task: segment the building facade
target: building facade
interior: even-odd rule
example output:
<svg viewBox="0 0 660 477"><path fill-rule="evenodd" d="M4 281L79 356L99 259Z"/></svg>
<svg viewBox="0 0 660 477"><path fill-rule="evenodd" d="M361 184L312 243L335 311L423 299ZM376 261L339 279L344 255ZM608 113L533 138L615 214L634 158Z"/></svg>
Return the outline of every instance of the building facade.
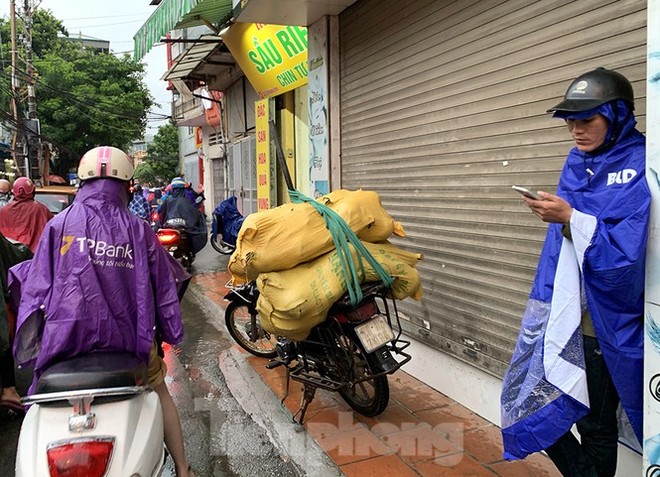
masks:
<svg viewBox="0 0 660 477"><path fill-rule="evenodd" d="M547 227L533 216L511 189L513 183L553 193L572 139L560 121L553 121L545 111L562 97L569 82L579 74L599 66L618 70L631 80L635 93L638 129L646 130L647 30L647 2L642 0L528 1L361 0L303 2L293 11L285 1L246 0L232 4L232 22L308 27L310 85L287 100L286 93L272 98L275 113L292 110L295 122L305 123L298 133L297 144L307 143L307 151L295 145L289 149L299 188L314 183L312 175L319 158L315 146L316 135L322 136L322 157L329 188L377 190L387 211L403 224L408 236L394 243L425 255L419 266L425 294L421 301L403 301L404 332L414 340L414 358L405 369L498 425L500 382L511 357ZM229 195L251 191L256 155L252 148L256 94L241 74L222 89L227 127ZM640 456L624 448L620 476L639 472ZM318 103L323 104L323 132L318 127ZM311 74L322 62L324 72L311 83ZM217 67L218 77L228 79L224 66ZM286 136L282 120L278 122L280 138ZM313 185L302 192L314 195Z"/></svg>

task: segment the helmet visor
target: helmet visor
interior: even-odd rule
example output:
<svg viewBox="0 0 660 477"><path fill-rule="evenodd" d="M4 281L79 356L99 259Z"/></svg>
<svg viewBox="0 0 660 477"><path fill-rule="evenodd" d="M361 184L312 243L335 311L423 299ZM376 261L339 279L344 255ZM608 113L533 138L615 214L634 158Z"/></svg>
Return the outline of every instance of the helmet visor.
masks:
<svg viewBox="0 0 660 477"><path fill-rule="evenodd" d="M590 118L600 113L602 108L600 106L595 108L583 111L572 111L560 110L554 111L553 118L565 119L582 120Z"/></svg>
<svg viewBox="0 0 660 477"><path fill-rule="evenodd" d="M596 108L605 102L601 99L565 99L554 107L547 110L548 113L552 112L557 113L559 112L568 113L574 113L590 111Z"/></svg>

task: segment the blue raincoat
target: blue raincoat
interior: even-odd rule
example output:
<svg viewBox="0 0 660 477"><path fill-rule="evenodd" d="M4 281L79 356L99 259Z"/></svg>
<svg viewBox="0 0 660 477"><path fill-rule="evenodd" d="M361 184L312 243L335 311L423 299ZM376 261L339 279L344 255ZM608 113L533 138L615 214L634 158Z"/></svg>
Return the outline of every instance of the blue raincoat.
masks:
<svg viewBox="0 0 660 477"><path fill-rule="evenodd" d="M214 235L221 234L223 241L235 247L238 234L245 219L237 208L237 198L233 196L220 202L213 212L212 231ZM216 215L220 217L220 224L216 219ZM218 225L221 225L220 230Z"/></svg>
<svg viewBox="0 0 660 477"><path fill-rule="evenodd" d="M187 278L186 274L161 246L148 223L131 214L126 206L128 196L125 183L109 179L84 182L72 205L47 224L33 259L10 268L10 290L20 295L14 351L17 365L35 364L35 383L45 368L59 360L98 350L131 351L146 363L157 331L164 342L176 344L182 340L183 333L176 278Z"/></svg>
<svg viewBox="0 0 660 477"><path fill-rule="evenodd" d="M568 201L574 209L570 222L572 241L563 237L560 224L550 224L513 357L504 379L501 403L504 458L520 459L551 446L589 411L581 325L582 307L588 306L600 347L618 393L627 419L640 443L642 439L643 324L645 256L650 208L650 194L645 177L645 137L635 129L636 121L625 103L619 100L613 108L612 102L601 106L596 111L608 118L608 149L595 155L585 154L574 148L570 151L559 180L558 195Z"/></svg>

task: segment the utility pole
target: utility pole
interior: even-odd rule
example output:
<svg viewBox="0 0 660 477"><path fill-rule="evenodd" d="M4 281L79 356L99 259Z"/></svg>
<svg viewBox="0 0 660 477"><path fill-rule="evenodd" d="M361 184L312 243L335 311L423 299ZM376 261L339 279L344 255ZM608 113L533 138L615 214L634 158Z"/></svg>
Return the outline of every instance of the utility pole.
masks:
<svg viewBox="0 0 660 477"><path fill-rule="evenodd" d="M32 63L32 9L30 4L31 0L24 0L24 39L25 61L25 70L27 77L27 106L28 104L26 127L26 143L27 147L26 168L26 176L33 179L37 179L41 177L41 152L40 125L37 114L35 87L35 72Z"/></svg>
<svg viewBox="0 0 660 477"><path fill-rule="evenodd" d="M40 125L37 115L35 87L35 73L32 63L32 13L31 0L23 0L23 13L21 17L23 26L22 43L24 54L24 62L18 55L16 0L10 0L11 41L12 47L12 96L11 103L13 115L14 129L12 144L12 153L16 175L25 176L34 180L41 177L41 155ZM25 101L27 102L27 110L22 106Z"/></svg>
<svg viewBox="0 0 660 477"><path fill-rule="evenodd" d="M20 126L21 122L18 101L20 85L17 74L18 53L17 49L16 26L15 0L10 0L10 16L11 38L11 92L12 90L11 106L13 114L14 123L13 125L14 131L12 139L12 156L15 169L19 170L19 156L24 157L17 152L22 149L22 140Z"/></svg>
<svg viewBox="0 0 660 477"><path fill-rule="evenodd" d="M27 86L28 95L27 99L28 103L28 119L37 119L36 100L34 81L34 72L32 64L32 10L30 4L30 0L24 0L24 19L25 31L24 40L26 71L28 79Z"/></svg>

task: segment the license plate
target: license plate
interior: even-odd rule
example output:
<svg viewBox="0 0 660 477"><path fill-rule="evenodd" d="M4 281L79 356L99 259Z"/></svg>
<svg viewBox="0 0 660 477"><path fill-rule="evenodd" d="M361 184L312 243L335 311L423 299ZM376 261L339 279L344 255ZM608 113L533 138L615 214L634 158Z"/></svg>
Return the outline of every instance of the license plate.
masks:
<svg viewBox="0 0 660 477"><path fill-rule="evenodd" d="M355 330L366 352L370 353L394 339L394 334L386 320L385 315L377 315L372 319L356 327Z"/></svg>

